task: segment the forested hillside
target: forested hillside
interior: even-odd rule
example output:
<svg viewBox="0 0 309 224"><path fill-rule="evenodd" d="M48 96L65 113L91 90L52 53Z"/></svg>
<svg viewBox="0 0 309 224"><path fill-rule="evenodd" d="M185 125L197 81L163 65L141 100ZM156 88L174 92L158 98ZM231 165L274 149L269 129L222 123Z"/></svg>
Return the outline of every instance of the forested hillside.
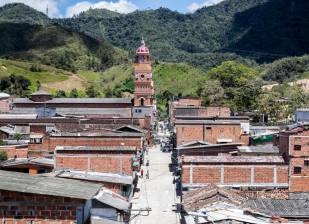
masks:
<svg viewBox="0 0 309 224"><path fill-rule="evenodd" d="M40 63L48 65L52 65L56 67L74 72L79 69L98 70L104 70L115 65L122 63L128 59L127 53L123 50L114 47L104 40L97 40L83 34L76 33L56 25L39 25L24 23L0 23L0 56L8 58L19 59Z"/></svg>
<svg viewBox="0 0 309 224"><path fill-rule="evenodd" d="M30 9L22 4L13 4L5 6L0 9L0 22L6 21L10 22L38 24L56 23L70 30L87 35L98 40L106 40L115 46L131 52L137 47L142 35L152 50L152 55L158 60L172 62L186 62L193 65L201 66L208 69L214 65L218 65L225 60L234 60L240 56L262 62L269 62L279 58L307 54L309 47L309 28L308 24L309 18L308 10L309 6L309 1L289 0L226 0L217 5L201 9L191 14L183 14L163 8L155 10L136 11L128 14L121 14L103 9L92 9L71 18L48 20L43 14Z"/></svg>
<svg viewBox="0 0 309 224"><path fill-rule="evenodd" d="M287 0L227 0L217 5L201 9L192 14L183 14L162 8L155 10L137 11L123 16L106 16L105 12L101 17L93 11L93 16L88 12L87 17L83 16L68 19L56 20L62 25L85 33L96 38L105 38L114 45L130 51L138 45L140 39L143 35L152 50L154 58L166 61L181 62L186 61L195 64L200 64L201 59L208 58L206 54L212 52L220 53L233 52L245 57L252 58L262 62L269 61L288 56L300 55L308 53L309 45L309 29L308 25L309 17L309 1Z"/></svg>

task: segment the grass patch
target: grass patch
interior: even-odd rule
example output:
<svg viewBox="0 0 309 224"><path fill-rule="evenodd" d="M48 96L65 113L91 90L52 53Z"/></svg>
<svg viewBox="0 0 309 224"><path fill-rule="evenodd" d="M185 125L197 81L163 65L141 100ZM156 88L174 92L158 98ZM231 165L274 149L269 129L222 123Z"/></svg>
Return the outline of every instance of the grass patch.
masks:
<svg viewBox="0 0 309 224"><path fill-rule="evenodd" d="M38 81L42 84L52 83L55 82L64 81L68 79L70 75L70 73L63 70L54 68L50 66L43 65L39 65L39 66L41 70L42 71L34 72L30 70L32 63L25 62L12 60L0 59L0 78L3 77L11 75L11 74L20 75L24 77L29 79L31 82L31 88L30 86L31 91L35 91L37 81Z"/></svg>

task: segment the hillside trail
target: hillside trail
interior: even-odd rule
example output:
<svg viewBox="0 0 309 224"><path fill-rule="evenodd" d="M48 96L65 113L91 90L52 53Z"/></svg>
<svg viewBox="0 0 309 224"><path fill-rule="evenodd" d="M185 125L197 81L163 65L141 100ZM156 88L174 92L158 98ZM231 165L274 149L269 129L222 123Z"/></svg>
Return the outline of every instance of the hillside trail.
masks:
<svg viewBox="0 0 309 224"><path fill-rule="evenodd" d="M55 82L49 83L47 84L47 88L56 89L67 91L70 91L75 88L79 90L84 90L85 88L85 84L87 81L86 79L82 77L77 74L74 74L72 73L67 80Z"/></svg>

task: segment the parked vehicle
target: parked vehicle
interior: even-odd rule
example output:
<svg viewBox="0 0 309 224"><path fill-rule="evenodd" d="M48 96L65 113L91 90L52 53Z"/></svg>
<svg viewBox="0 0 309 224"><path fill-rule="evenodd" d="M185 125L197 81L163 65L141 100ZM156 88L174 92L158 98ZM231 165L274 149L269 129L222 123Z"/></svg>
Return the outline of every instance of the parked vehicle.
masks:
<svg viewBox="0 0 309 224"><path fill-rule="evenodd" d="M165 144L162 148L162 152L170 152L171 150L170 145L169 144Z"/></svg>

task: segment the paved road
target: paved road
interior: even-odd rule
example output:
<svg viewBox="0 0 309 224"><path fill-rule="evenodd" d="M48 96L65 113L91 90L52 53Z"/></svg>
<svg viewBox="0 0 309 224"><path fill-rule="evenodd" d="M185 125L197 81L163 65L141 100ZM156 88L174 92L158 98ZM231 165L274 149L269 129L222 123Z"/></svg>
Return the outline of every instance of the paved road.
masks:
<svg viewBox="0 0 309 224"><path fill-rule="evenodd" d="M178 201L175 191L175 186L173 183L173 178L172 173L169 172L170 154L161 152L158 146L155 148L149 150L149 154L145 159L146 162L148 157L150 163L149 170L150 178L146 180L145 175L148 167L144 166L144 178L139 180L138 186L141 189L138 195L132 201L132 208L137 209L150 207L152 210L147 216L147 212L143 212L138 216L130 221L131 224L166 224L164 223L173 224L179 224L179 215L172 211L175 207L173 207ZM138 213L133 211L132 213L136 214Z"/></svg>

